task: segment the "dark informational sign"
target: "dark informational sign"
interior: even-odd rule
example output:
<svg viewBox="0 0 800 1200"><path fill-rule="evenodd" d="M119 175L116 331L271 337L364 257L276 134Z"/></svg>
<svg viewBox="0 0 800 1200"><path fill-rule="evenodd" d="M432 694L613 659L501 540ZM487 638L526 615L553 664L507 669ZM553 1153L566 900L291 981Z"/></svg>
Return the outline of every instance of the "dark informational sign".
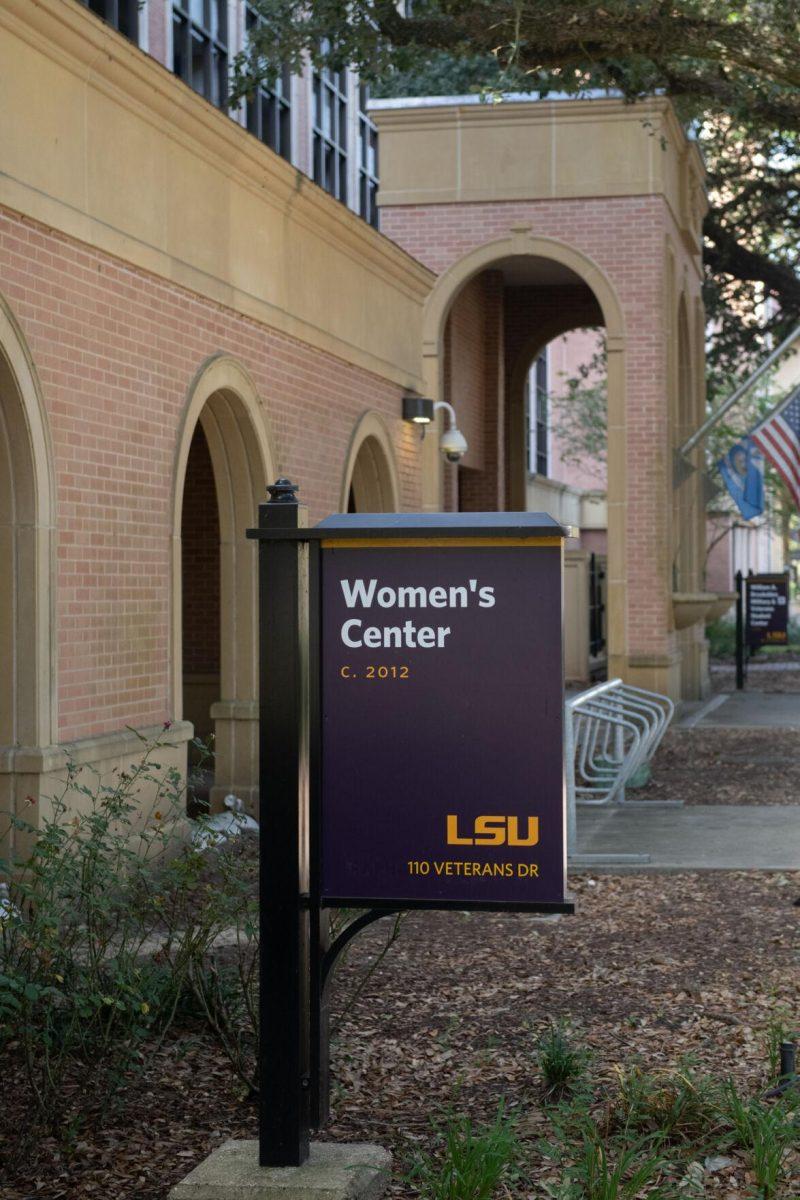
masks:
<svg viewBox="0 0 800 1200"><path fill-rule="evenodd" d="M788 582L785 574L755 575L746 577L746 636L749 649L754 650L766 645L786 645L788 638Z"/></svg>
<svg viewBox="0 0 800 1200"><path fill-rule="evenodd" d="M261 796L259 994L259 1161L262 1166L300 1166L309 1156L309 1129L324 1126L328 1112L327 994L334 963L354 934L389 911L412 907L573 912L565 894L565 812L563 751L562 558L566 530L545 513L336 514L309 528L291 480L281 477L268 487L270 500L259 505L258 527L247 532L259 545L259 783ZM336 905L365 909L330 941L323 909Z"/></svg>
<svg viewBox="0 0 800 1200"><path fill-rule="evenodd" d="M532 907L565 902L561 537L354 540L333 536L321 542L321 890L323 903Z"/></svg>

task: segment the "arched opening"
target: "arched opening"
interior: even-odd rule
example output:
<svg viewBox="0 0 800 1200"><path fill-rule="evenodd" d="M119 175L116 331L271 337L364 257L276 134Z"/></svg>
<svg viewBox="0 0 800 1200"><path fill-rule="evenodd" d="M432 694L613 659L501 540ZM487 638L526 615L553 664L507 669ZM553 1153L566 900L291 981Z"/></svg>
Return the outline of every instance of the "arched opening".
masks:
<svg viewBox="0 0 800 1200"><path fill-rule="evenodd" d="M453 403L470 448L456 470L445 468L443 505L468 511L483 509L526 509L527 503L529 426L526 399L530 364L557 335L585 326L603 326L605 317L592 290L572 267L537 255L502 257L470 278L457 293L446 315L442 357L442 387L444 398Z"/></svg>
<svg viewBox="0 0 800 1200"><path fill-rule="evenodd" d="M440 276L426 311L426 381L430 393L453 404L470 449L458 467L443 465L434 451L427 458L429 506L436 490L441 506L465 511L541 509L566 523L586 530L587 545L573 541L568 548L581 570L567 573L567 584L579 599L572 624L582 632L569 674L578 681L589 680L592 670L622 672L627 660L625 523L627 518L624 332L620 307L613 289L597 266L569 246L519 230L506 239L479 248ZM541 376L551 354L547 347L580 330L600 330L604 339L602 437L608 448L609 475L606 489L603 469L591 486L580 477L574 485L546 468L547 453L540 453L536 468L536 362ZM608 558L601 566L603 632L591 629L591 555L601 553ZM590 642L605 642L590 657ZM595 492L583 506L582 493ZM441 334L435 334L435 320L441 321Z"/></svg>
<svg viewBox="0 0 800 1200"><path fill-rule="evenodd" d="M192 437L186 469L181 520L182 620L182 714L193 726L196 739L211 747L215 724L211 717L212 707L221 700L220 685L221 638L219 506L211 456L202 423L198 422ZM213 767L198 747L191 743L188 761L193 801L198 804L208 800L213 780Z"/></svg>
<svg viewBox="0 0 800 1200"><path fill-rule="evenodd" d="M266 422L253 382L241 366L225 356L214 359L198 374L190 392L177 459L174 516L173 696L176 714L194 722L198 735L213 735L214 763L195 784L199 796L217 807L226 793L233 792L252 807L257 799L257 702L258 698L257 641L257 566L255 545L246 538L246 529L255 523L258 503L265 498L267 482L276 475Z"/></svg>
<svg viewBox="0 0 800 1200"><path fill-rule="evenodd" d="M540 349L527 371L524 390L527 482L526 509L549 512L577 532L564 549L564 657L567 684L584 685L604 679L607 672L608 615L607 610L608 551L607 462L607 379L605 333L603 327L584 327L557 336Z"/></svg>
<svg viewBox="0 0 800 1200"><path fill-rule="evenodd" d="M24 338L7 306L0 299L0 563L0 754L0 811L13 813L28 794L37 797L38 787L31 773L31 759L51 745L56 735L56 711L53 646L51 640L53 596L52 461L40 387ZM20 750L28 762L18 764ZM20 846L7 848L20 853Z"/></svg>
<svg viewBox="0 0 800 1200"><path fill-rule="evenodd" d="M398 477L390 435L381 417L376 413L365 413L359 422L353 436L346 461L341 506L342 511L363 513L397 511L399 507L399 490Z"/></svg>

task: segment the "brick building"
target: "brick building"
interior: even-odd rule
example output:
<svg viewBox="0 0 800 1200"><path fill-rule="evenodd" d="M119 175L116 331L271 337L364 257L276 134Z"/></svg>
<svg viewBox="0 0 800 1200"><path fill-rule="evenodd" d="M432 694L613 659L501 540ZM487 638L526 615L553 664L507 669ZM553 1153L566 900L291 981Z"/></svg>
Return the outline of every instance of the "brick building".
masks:
<svg viewBox="0 0 800 1200"><path fill-rule="evenodd" d="M459 470L460 497L448 496L463 507L525 507L527 494L525 386L531 362L553 337L579 327L602 326L606 333L608 397L608 668L610 673L676 697L700 696L707 685L707 656L698 600L702 593L704 516L699 474L675 480L672 452L701 421L704 408L704 319L701 295L701 224L706 205L701 157L681 128L668 101L660 99L633 106L603 98L482 105L476 99L375 102L373 114L382 140L381 229L437 274L425 311L422 354L428 392L452 395L465 429L482 414L484 459L467 456ZM475 382L468 392L457 378L463 362L472 361ZM438 463L432 460L423 482L434 502ZM476 346L474 329L484 328L484 341Z"/></svg>
<svg viewBox="0 0 800 1200"><path fill-rule="evenodd" d="M702 404L702 313L699 296L699 225L703 205L700 161L664 100L632 109L614 100L511 104L489 109L470 104L372 107L350 73L305 73L229 115L223 80L251 17L241 0L205 0L204 5L132 0L6 0L0 10L0 94L6 119L0 129L0 521L5 569L0 579L0 805L49 794L68 757L103 771L129 760L137 744L126 728L154 729L170 718L180 766L193 728L216 732L216 796L232 788L252 800L256 775L255 577L253 548L243 537L269 480L282 473L299 480L312 521L336 510L526 507L524 380L544 342L576 325L605 325L609 349L609 632L611 669L679 696L702 689L703 646L700 626L677 633L673 593L697 590L696 536L691 484L672 495L669 448L694 422ZM402 396L410 390L452 401L471 449L454 468L402 418ZM382 139L381 229L376 231L376 127Z"/></svg>

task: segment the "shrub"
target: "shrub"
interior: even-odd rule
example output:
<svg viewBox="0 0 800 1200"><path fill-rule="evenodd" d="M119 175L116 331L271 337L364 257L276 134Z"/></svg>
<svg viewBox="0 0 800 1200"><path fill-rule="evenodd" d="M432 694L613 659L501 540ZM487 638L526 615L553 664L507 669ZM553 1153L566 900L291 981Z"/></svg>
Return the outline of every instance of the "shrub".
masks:
<svg viewBox="0 0 800 1200"><path fill-rule="evenodd" d="M728 617L723 617L710 624L706 628L706 636L709 642L709 656L717 659L734 658L736 653L736 629L735 622Z"/></svg>
<svg viewBox="0 0 800 1200"><path fill-rule="evenodd" d="M0 1052L21 1055L32 1102L41 1122L55 1130L63 1122L67 1105L91 1105L98 1089L113 1090L163 1042L175 1019L203 1021L214 1034L237 1077L250 1094L258 1092L258 959L259 933L257 840L244 836L221 841L207 828L204 839L212 847L201 853L188 842L185 781L177 770L162 768L158 754L169 746L166 730L163 738L143 743L140 760L105 783L96 777L88 786L75 766L68 767L64 786L37 830L16 815L7 821L33 847L26 861L0 862L0 875L9 878L8 896L0 891ZM398 916L356 987L351 1004L398 936L401 920ZM209 758L207 748L199 740L192 744L201 765ZM64 1090L66 1078L80 1079L84 1087ZM194 825L202 833L205 816ZM143 794L152 798L144 811Z"/></svg>
<svg viewBox="0 0 800 1200"><path fill-rule="evenodd" d="M112 1090L143 1057L146 1040L165 1036L178 1006L230 915L212 888L200 897L204 858L176 840L176 820L184 819L185 785L176 769L163 769L157 758L166 741L144 742L141 759L127 771L115 772L110 783L83 784L78 769L70 765L61 794L52 801L52 811L35 830L18 816L8 818L33 848L25 862L0 862L0 871L9 877L8 903L0 913L0 1052L21 1054L31 1098L42 1122L56 1128L64 1114L64 1080L69 1073L81 1077L81 1096L101 1086ZM142 814L141 795L145 790L154 798L148 813ZM80 797L80 811L71 805Z"/></svg>
<svg viewBox="0 0 800 1200"><path fill-rule="evenodd" d="M709 654L712 659L734 659L736 652L736 630L735 621L731 615L727 615L706 626L706 636L709 642ZM780 654L787 648L795 651L800 650L800 619L793 617L788 621L787 646L762 647L758 653L762 654L767 653Z"/></svg>
<svg viewBox="0 0 800 1200"><path fill-rule="evenodd" d="M200 890L193 898L197 911L184 917L180 925L172 921L174 931L161 952L172 963L175 974L180 977L185 967L185 978L196 1006L219 1043L231 1067L249 1095L258 1094L259 1030L259 958L258 847L249 838L236 838L226 842L213 853L213 867L205 871Z"/></svg>

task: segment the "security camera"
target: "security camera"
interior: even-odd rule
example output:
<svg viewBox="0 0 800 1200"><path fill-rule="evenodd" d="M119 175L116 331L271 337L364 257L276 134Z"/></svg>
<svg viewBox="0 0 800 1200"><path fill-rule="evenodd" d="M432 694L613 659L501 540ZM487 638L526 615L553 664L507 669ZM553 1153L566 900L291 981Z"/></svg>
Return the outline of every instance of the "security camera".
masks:
<svg viewBox="0 0 800 1200"><path fill-rule="evenodd" d="M468 445L466 440L456 425L455 411L450 403L443 401L437 401L434 406L434 412L444 409L448 415L448 423L440 438L440 448L445 458L452 463L457 463L467 453Z"/></svg>
<svg viewBox="0 0 800 1200"><path fill-rule="evenodd" d="M468 447L466 440L459 430L454 426L442 432L440 440L440 448L446 459L452 463L456 463L467 453Z"/></svg>

